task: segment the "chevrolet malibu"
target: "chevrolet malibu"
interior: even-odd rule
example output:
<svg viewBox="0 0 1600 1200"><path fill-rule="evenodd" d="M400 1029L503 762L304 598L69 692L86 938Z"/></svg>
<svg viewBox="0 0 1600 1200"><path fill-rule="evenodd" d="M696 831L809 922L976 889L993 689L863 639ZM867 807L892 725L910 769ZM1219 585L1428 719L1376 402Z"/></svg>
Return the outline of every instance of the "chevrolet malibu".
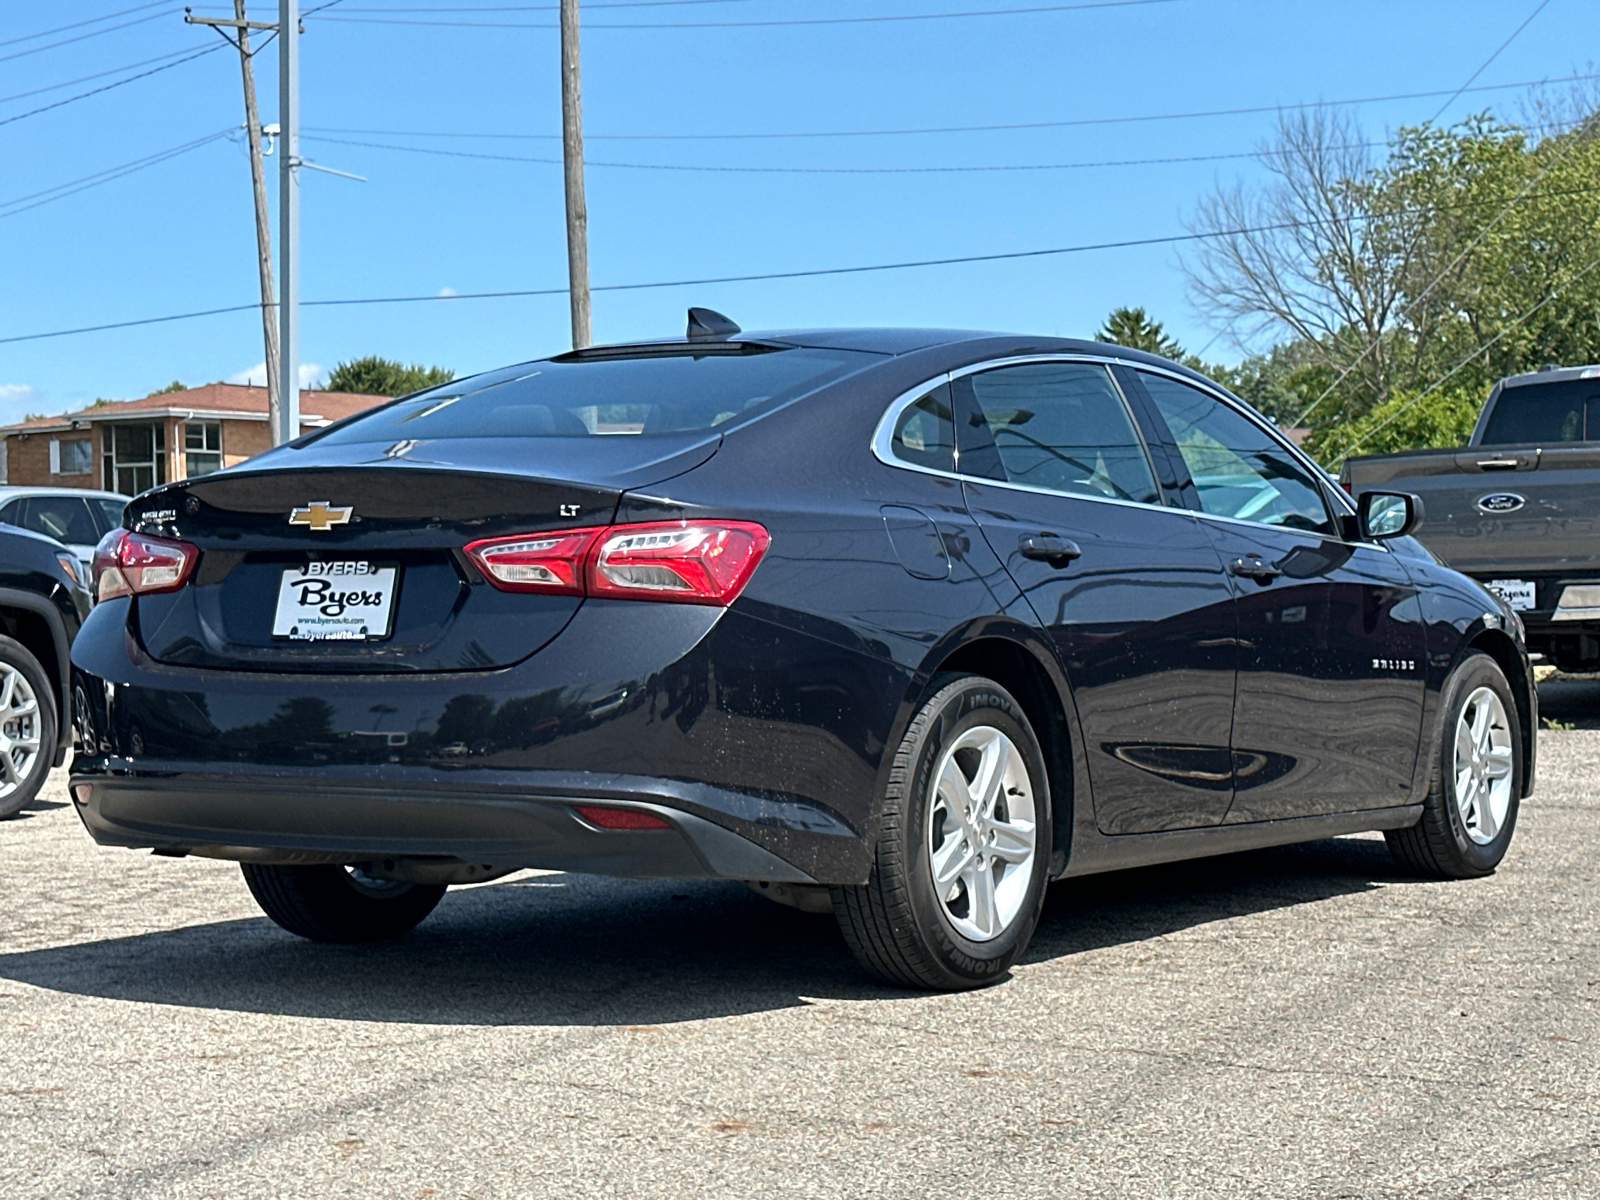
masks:
<svg viewBox="0 0 1600 1200"><path fill-rule="evenodd" d="M236 860L264 913L295 935L337 943L397 936L424 920L449 887L531 867L615 875L742 880L778 901L835 915L851 952L877 976L902 985L954 990L995 981L1024 953L1052 879L1379 829L1406 868L1446 878L1485 875L1502 860L1534 777L1536 700L1519 620L1497 597L1436 561L1408 535L1423 515L1414 495L1371 492L1356 506L1280 432L1223 389L1175 363L1117 346L1053 338L887 328L747 334L719 314L693 309L687 338L584 349L456 381L337 422L231 470L145 492L96 551L98 603L72 648L75 810L100 844Z"/></svg>

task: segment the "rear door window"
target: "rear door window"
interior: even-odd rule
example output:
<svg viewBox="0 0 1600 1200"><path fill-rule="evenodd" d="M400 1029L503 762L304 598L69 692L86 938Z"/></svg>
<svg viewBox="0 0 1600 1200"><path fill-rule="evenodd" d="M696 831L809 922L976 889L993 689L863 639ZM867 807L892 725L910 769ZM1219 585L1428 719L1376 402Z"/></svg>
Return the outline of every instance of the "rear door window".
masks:
<svg viewBox="0 0 1600 1200"><path fill-rule="evenodd" d="M1001 367L961 377L955 382L970 407L975 430L986 437L962 453L962 471L1053 492L1155 504L1161 503L1147 454L1121 396L1105 367L1089 363L1041 362Z"/></svg>
<svg viewBox="0 0 1600 1200"><path fill-rule="evenodd" d="M644 437L715 431L771 409L884 358L879 354L831 349L779 348L743 344L732 347L675 349L614 356L603 354L565 356L448 384L382 407L333 428L320 439L332 443L411 439L531 437Z"/></svg>

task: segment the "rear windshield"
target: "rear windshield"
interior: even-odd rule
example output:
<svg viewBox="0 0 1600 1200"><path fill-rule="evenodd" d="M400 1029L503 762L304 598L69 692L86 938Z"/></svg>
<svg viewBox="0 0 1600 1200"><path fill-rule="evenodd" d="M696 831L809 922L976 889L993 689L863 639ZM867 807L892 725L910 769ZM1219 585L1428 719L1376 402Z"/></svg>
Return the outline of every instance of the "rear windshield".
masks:
<svg viewBox="0 0 1600 1200"><path fill-rule="evenodd" d="M709 431L764 411L882 359L878 354L828 349L746 347L739 351L654 353L632 357L539 362L454 382L371 412L333 430L322 439L330 443L401 439L536 437L643 437Z"/></svg>
<svg viewBox="0 0 1600 1200"><path fill-rule="evenodd" d="M1600 380L1570 380L1503 388L1488 418L1481 441L1485 445L1538 444L1590 441L1600 441Z"/></svg>

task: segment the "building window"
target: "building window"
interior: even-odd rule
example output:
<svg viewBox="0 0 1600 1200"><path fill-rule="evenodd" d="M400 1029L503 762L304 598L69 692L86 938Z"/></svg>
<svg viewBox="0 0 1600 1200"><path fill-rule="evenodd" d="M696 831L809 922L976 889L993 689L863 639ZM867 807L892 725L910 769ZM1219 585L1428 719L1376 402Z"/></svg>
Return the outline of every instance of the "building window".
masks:
<svg viewBox="0 0 1600 1200"><path fill-rule="evenodd" d="M109 490L132 496L166 481L165 429L162 423L118 423L102 426L109 452L103 455L105 488Z"/></svg>
<svg viewBox="0 0 1600 1200"><path fill-rule="evenodd" d="M84 438L67 440L53 439L49 444L50 473L62 475L80 475L92 473L93 454L91 439Z"/></svg>
<svg viewBox="0 0 1600 1200"><path fill-rule="evenodd" d="M208 475L212 472L222 470L222 421L185 421L183 427L184 475L191 479L198 475Z"/></svg>

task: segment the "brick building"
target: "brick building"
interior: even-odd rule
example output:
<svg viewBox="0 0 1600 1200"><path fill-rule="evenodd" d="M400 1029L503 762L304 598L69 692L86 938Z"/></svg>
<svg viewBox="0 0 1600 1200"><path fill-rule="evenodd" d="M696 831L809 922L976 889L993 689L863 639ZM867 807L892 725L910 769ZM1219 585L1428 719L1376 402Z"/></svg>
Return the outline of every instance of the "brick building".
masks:
<svg viewBox="0 0 1600 1200"><path fill-rule="evenodd" d="M132 496L159 483L197 476L234 465L271 447L266 388L215 382L195 388L106 404L77 412L0 427L0 484L107 489ZM301 431L314 429L389 399L381 396L306 390L300 392Z"/></svg>

